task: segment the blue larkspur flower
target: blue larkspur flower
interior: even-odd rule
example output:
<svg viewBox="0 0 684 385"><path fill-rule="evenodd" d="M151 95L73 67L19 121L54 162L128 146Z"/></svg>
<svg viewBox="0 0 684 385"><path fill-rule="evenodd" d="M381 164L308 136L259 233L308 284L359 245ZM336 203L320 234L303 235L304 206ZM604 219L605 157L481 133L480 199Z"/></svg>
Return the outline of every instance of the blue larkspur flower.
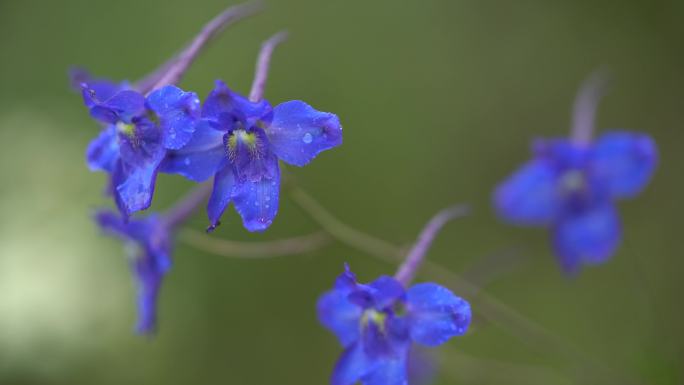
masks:
<svg viewBox="0 0 684 385"><path fill-rule="evenodd" d="M105 125L98 137L89 144L87 151L87 161L91 170L111 173L111 191L121 212L126 216L149 207L151 203L158 169L167 151L180 149L191 140L200 114L200 103L195 93L186 92L175 86L166 86L152 92L146 97L136 91L128 89L114 89L100 80L98 89L86 83L81 84L84 103L89 109L91 116Z"/></svg>
<svg viewBox="0 0 684 385"><path fill-rule="evenodd" d="M646 186L657 164L657 149L654 141L648 135L623 131L607 132L589 145L581 145L567 139L537 140L533 147L533 158L500 185L494 193L494 205L499 215L509 222L520 225L545 226L551 229L554 248L562 269L568 273L576 273L582 264L597 264L605 262L613 255L621 240L621 227L614 200L634 197Z"/></svg>
<svg viewBox="0 0 684 385"><path fill-rule="evenodd" d="M409 356L414 342L426 346L438 346L453 337L465 334L471 320L471 311L469 303L456 296L445 287L432 283L415 284L406 290L396 279L384 275L367 285L357 283L355 275L345 265L345 270L337 279L332 290L324 294L319 300L317 306L318 317L321 323L335 334L345 349L335 367L331 380L331 385L351 385L360 381L363 385L404 385L408 383Z"/></svg>
<svg viewBox="0 0 684 385"><path fill-rule="evenodd" d="M322 151L338 146L342 141L342 128L336 115L318 111L302 101L288 101L273 107L266 101L253 102L230 90L222 81L217 81L216 86L205 101L202 108L202 117L190 142L181 150L169 152L160 169L164 172L180 174L194 181L200 182L214 176L214 186L207 210L210 221L210 230L216 227L225 209L232 202L241 216L245 227L250 231L263 231L271 224L277 213L279 201L280 178L279 159L294 166L304 166Z"/></svg>
<svg viewBox="0 0 684 385"><path fill-rule="evenodd" d="M124 241L131 252L130 259L131 269L138 286L137 300L138 318L136 329L138 333L149 333L154 331L156 326L156 311L159 292L163 277L171 266L172 239L168 229L159 215L151 215L141 219L126 221L117 213L109 211L100 211L95 214L95 219L101 229L110 234L118 237Z"/></svg>

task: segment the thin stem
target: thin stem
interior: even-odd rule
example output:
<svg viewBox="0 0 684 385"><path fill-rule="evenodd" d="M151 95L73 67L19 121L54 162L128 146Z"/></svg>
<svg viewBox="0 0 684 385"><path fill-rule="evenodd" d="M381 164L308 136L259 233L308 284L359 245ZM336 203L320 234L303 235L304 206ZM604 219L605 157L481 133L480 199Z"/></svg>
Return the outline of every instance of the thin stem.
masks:
<svg viewBox="0 0 684 385"><path fill-rule="evenodd" d="M271 37L262 44L257 61L254 79L252 85L249 97L250 101L257 102L263 98L266 83L272 55L275 48L287 39L288 33L285 31L281 31Z"/></svg>
<svg viewBox="0 0 684 385"><path fill-rule="evenodd" d="M469 211L469 207L465 205L458 205L443 210L436 214L428 223L420 234L417 240L404 261L400 266L394 277L406 287L410 283L424 259L437 234L449 221L466 215Z"/></svg>
<svg viewBox="0 0 684 385"><path fill-rule="evenodd" d="M164 220L167 228L174 229L183 224L186 220L190 218L198 206L208 197L212 190L212 185L209 183L205 183L194 188L184 197L179 201L164 214Z"/></svg>
<svg viewBox="0 0 684 385"><path fill-rule="evenodd" d="M606 93L608 84L608 78L604 71L596 71L589 76L582 84L576 97L573 109L571 133L571 137L572 141L581 146L586 146L591 142L593 134L596 112L599 103L601 99Z"/></svg>
<svg viewBox="0 0 684 385"><path fill-rule="evenodd" d="M259 0L234 6L228 8L205 25L198 35L178 54L165 63L157 70L140 81L136 87L140 92L145 94L164 85L174 84L178 83L186 71L202 50L216 35L229 25L241 20L258 12L263 9L263 3Z"/></svg>
<svg viewBox="0 0 684 385"><path fill-rule="evenodd" d="M231 258L248 258L259 259L301 254L316 250L330 244L332 238L326 233L321 231L306 235L281 240L258 242L240 242L222 239L213 238L201 232L188 229L185 229L179 234L182 241L196 248L209 253Z"/></svg>
<svg viewBox="0 0 684 385"><path fill-rule="evenodd" d="M359 231L341 222L312 197L302 189L295 186L291 186L290 195L291 199L304 210L307 214L335 239L344 244L380 258L391 263L396 262L396 258L401 257L402 249L388 242Z"/></svg>

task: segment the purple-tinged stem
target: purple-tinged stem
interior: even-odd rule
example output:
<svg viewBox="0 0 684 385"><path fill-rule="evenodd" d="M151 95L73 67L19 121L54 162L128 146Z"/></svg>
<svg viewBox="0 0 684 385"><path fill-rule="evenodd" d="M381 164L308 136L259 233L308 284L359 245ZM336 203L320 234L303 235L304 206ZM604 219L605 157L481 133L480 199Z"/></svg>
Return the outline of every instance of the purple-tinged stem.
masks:
<svg viewBox="0 0 684 385"><path fill-rule="evenodd" d="M597 108L600 101L607 91L608 79L604 71L596 71L587 78L582 84L576 97L573 109L571 133L571 138L573 142L581 146L586 146L590 144L592 139Z"/></svg>
<svg viewBox="0 0 684 385"><path fill-rule="evenodd" d="M287 39L288 33L285 31L281 31L271 37L262 44L257 61L255 74L249 97L250 101L255 102L260 101L263 97L272 55L275 48L281 43Z"/></svg>
<svg viewBox="0 0 684 385"><path fill-rule="evenodd" d="M464 216L469 212L469 207L465 205L459 205L450 207L441 211L431 219L420 234L416 242L399 268L394 277L406 287L411 282L439 231L451 220Z"/></svg>
<svg viewBox="0 0 684 385"><path fill-rule="evenodd" d="M183 224L186 220L190 218L200 204L202 204L212 191L212 187L211 183L205 183L194 188L184 197L168 210L164 214L164 222L168 229L172 230Z"/></svg>
<svg viewBox="0 0 684 385"><path fill-rule="evenodd" d="M153 90L164 86L178 83L191 64L206 45L210 41L227 26L235 22L239 21L260 11L263 9L263 3L257 0L228 8L205 25L198 35L181 52L165 63L157 70L140 81L136 87L141 93L146 94Z"/></svg>

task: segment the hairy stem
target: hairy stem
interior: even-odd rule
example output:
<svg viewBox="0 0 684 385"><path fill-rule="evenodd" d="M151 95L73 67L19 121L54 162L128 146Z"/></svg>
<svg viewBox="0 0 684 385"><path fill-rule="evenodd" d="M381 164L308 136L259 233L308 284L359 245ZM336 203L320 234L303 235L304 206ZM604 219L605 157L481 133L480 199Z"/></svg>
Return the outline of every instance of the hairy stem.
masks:
<svg viewBox="0 0 684 385"><path fill-rule="evenodd" d="M189 67L199 54L212 39L227 26L255 14L263 9L263 3L259 0L229 7L205 25L198 35L179 53L173 57L152 73L138 82L135 88L142 93L146 94L160 87L178 83Z"/></svg>
<svg viewBox="0 0 684 385"><path fill-rule="evenodd" d="M262 44L257 61L254 79L252 85L249 97L250 101L257 102L263 98L266 83L272 55L276 47L287 39L288 33L284 31L281 31L271 37Z"/></svg>
<svg viewBox="0 0 684 385"><path fill-rule="evenodd" d="M591 142L594 130L594 126L597 107L601 99L606 94L608 83L608 78L603 71L596 71L589 76L581 85L574 103L573 110L571 132L571 140L578 145L585 146Z"/></svg>
<svg viewBox="0 0 684 385"><path fill-rule="evenodd" d="M423 229L414 245L399 268L394 277L406 287L407 287L412 280L425 257L436 236L439 232L449 221L466 215L469 211L469 207L465 205L458 205L442 210L433 217Z"/></svg>

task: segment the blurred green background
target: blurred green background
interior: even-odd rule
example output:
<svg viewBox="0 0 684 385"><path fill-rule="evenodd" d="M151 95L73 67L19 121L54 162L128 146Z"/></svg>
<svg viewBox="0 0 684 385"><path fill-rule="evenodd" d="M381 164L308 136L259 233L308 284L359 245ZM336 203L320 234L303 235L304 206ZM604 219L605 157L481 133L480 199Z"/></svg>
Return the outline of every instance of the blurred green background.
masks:
<svg viewBox="0 0 684 385"><path fill-rule="evenodd" d="M683 383L684 341L681 288L682 143L684 2L668 1L282 0L271 0L267 12L229 29L200 57L181 84L205 96L217 77L247 93L260 41L286 27L292 38L276 51L266 96L274 103L299 98L322 110L338 113L345 128L344 146L324 154L304 169L288 168L302 186L347 224L398 244L408 244L435 211L457 202L471 202L475 213L446 227L428 257L485 285L483 289L547 330L566 350L538 343L513 328L478 317L470 333L432 351L438 363L437 384L628 384L679 384ZM86 170L83 151L98 129L66 82L69 65L83 65L99 76L135 80L157 66L188 41L202 25L231 2L224 0L0 1L0 312L0 384L325 384L340 349L334 337L317 324L314 307L317 296L328 288L347 260L363 282L394 271L396 267L339 244L305 255L265 260L229 259L201 252L179 242L174 267L161 291L159 333L151 339L134 335L134 289L120 242L101 235L88 217L94 208L111 203L101 195L106 177ZM490 208L491 189L528 156L528 144L533 137L566 135L573 96L584 77L602 65L615 75L611 91L599 108L598 127L643 130L658 142L662 160L651 186L637 199L620 203L625 238L610 264L587 269L573 281L560 275L543 230L514 228L498 222ZM275 223L266 234L247 234L230 208L214 237L251 242L304 234L317 227L285 194ZM152 208L167 208L191 185L179 177L162 175ZM189 225L201 231L207 220L200 212ZM502 258L501 251L519 248L518 256ZM468 298L478 314L479 297ZM592 370L582 365L587 361L598 363Z"/></svg>

